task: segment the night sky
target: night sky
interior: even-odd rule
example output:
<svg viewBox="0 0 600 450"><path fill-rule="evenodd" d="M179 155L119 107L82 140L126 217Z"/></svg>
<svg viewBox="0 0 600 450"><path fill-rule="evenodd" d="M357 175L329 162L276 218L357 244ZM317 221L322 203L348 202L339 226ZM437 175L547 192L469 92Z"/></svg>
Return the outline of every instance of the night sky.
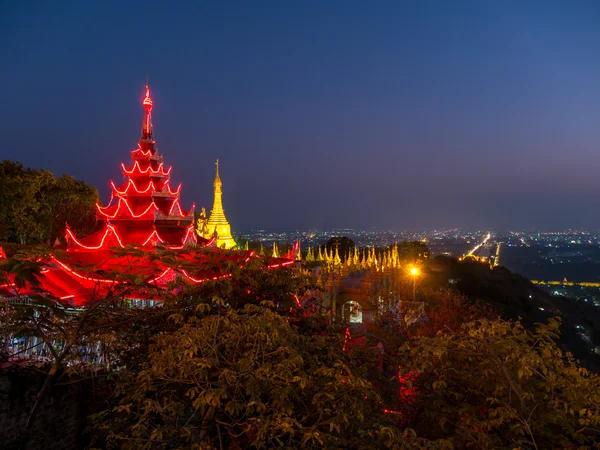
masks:
<svg viewBox="0 0 600 450"><path fill-rule="evenodd" d="M120 161L127 161L140 136L144 83L148 72L154 104L153 121L157 145L172 168L173 185L183 181L183 203L211 207L215 158L220 158L225 210L234 231L251 227L326 227L431 228L454 227L503 229L537 227L552 230L568 227L600 229L600 1L363 1L275 1L113 2L8 0L0 5L0 159L20 160L24 165L72 175L98 186L104 203L108 200L110 178L121 181Z"/></svg>

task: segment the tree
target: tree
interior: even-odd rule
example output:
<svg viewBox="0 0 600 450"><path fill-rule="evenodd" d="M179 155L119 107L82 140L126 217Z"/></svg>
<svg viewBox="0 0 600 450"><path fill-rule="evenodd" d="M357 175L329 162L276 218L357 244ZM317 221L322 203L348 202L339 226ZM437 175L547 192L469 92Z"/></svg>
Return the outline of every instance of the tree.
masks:
<svg viewBox="0 0 600 450"><path fill-rule="evenodd" d="M324 247L327 248L328 252L334 254L337 246L340 258L344 259L350 252L354 250L355 244L353 240L345 236L339 237L333 237L328 240Z"/></svg>
<svg viewBox="0 0 600 450"><path fill-rule="evenodd" d="M429 250L426 244L420 241L404 241L398 244L397 243L398 252L398 256L401 262L406 263L418 265L422 264L429 258L430 254ZM390 248L394 248L393 244Z"/></svg>
<svg viewBox="0 0 600 450"><path fill-rule="evenodd" d="M403 345L400 354L402 371L420 374L414 383L418 393L417 400L405 410L408 423L420 435L432 439L444 439L457 448L473 447L486 448L574 448L578 446L592 446L600 444L600 378L580 367L569 354L565 355L555 342L558 337L559 321L552 318L547 325L539 325L533 333L525 330L519 322L481 319L464 324L459 330L442 332L433 337L418 337Z"/></svg>
<svg viewBox="0 0 600 450"><path fill-rule="evenodd" d="M600 443L600 380L577 364L556 345L559 323L554 319L530 333L519 323L500 320L490 311L454 292L442 289L422 291L425 307L416 315L402 304L410 294L410 283L383 283L376 293L379 309L373 322L353 331L349 343L342 326L331 323L315 299L305 299L314 287L310 277L292 267L265 271L265 261L256 260L243 268L230 267L232 276L191 286L177 278L168 288L151 293L162 297L162 306L153 308L129 308L126 297L154 288L133 276L121 275L118 286L99 296L82 309L69 310L41 290L23 303L6 306L0 333L28 333L40 338L51 354L46 382L38 395L37 406L60 372L88 368L90 350L101 344L114 380L115 391L105 411L96 417L93 429L96 446L104 448L419 448L569 448ZM9 259L4 266L17 290L25 283L33 284L41 255L29 254L26 259ZM188 262L179 263L174 251L158 249L149 256L177 269L186 270ZM206 261L207 269L223 270L224 258ZM119 254L142 254L141 249L114 249ZM29 421L35 420L35 406Z"/></svg>
<svg viewBox="0 0 600 450"><path fill-rule="evenodd" d="M122 448L141 448L148 445L166 448L271 448L276 447L299 448L372 448L373 444L387 449L399 440L400 433L389 418L384 415L378 396L365 376L366 370L352 366L348 355L342 351L338 336L302 335L283 317L272 310L267 301L261 306L247 304L243 309L225 308L221 299L215 299L214 303L198 305L195 314L173 332L159 335L151 347L147 365L139 372L129 373L120 389L119 405L99 417L108 442Z"/></svg>
<svg viewBox="0 0 600 450"><path fill-rule="evenodd" d="M132 277L121 276L117 282L102 289L97 285L90 300L83 308L73 309L49 292L44 290L37 276L44 267L43 261L47 261L49 252L47 248L42 247L32 249L9 258L0 265L0 283L10 281L14 288L15 301L3 305L0 328L0 345L16 338L24 338L26 345L24 352L36 349L41 345L41 353L47 355L49 361L37 370L46 372L45 380L38 393L34 404L29 414L22 436L25 440L33 437L29 434L36 419L38 410L56 379L67 370L74 375L80 371L87 372L90 364L98 364L105 346L110 347L111 333L120 327L130 324L136 316L128 313L128 303L126 299L133 289L139 289L139 283L132 282ZM88 267L76 267L78 271L92 276L97 275ZM0 362L5 363L10 361L14 354L6 353ZM108 367L110 361L110 357L103 361ZM157 290L153 285L147 288Z"/></svg>
<svg viewBox="0 0 600 450"><path fill-rule="evenodd" d="M25 168L19 163L5 160L0 163L0 240L32 244L41 243L51 243L55 239L64 235L65 224L68 222L74 232L81 236L89 235L95 224L95 204L98 199L98 193L96 188L65 174L58 178L48 171Z"/></svg>

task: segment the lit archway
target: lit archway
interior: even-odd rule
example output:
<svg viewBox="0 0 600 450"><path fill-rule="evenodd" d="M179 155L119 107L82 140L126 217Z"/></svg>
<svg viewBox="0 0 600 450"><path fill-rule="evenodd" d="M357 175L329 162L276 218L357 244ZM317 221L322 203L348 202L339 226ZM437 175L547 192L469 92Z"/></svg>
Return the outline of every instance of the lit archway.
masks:
<svg viewBox="0 0 600 450"><path fill-rule="evenodd" d="M351 323L362 323L363 319L362 308L358 302L351 300L344 303L342 309L342 317L344 321Z"/></svg>

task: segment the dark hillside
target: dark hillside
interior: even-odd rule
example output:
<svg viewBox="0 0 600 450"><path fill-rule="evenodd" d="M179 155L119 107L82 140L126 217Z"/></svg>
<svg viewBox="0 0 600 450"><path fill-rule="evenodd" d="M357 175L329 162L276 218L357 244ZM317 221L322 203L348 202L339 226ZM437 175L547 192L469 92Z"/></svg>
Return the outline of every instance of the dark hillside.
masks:
<svg viewBox="0 0 600 450"><path fill-rule="evenodd" d="M532 328L539 322L546 322L549 317L559 315L562 319L560 343L564 349L572 353L583 365L596 372L600 372L600 356L593 353L594 345L588 341L600 346L600 310L589 303L577 302L565 297L553 296L540 289L523 276L512 273L502 266L490 269L488 265L475 262L462 262L453 258L438 256L431 261L427 278L435 286L449 286L453 287L471 299L483 301L490 304L507 319L515 320L520 319L527 327ZM581 330L585 330L589 340L581 337Z"/></svg>

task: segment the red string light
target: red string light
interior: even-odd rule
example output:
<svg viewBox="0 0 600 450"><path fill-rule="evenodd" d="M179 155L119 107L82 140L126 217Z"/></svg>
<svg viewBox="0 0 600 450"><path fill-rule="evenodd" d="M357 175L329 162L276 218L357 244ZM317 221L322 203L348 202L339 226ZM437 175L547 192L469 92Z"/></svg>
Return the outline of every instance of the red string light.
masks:
<svg viewBox="0 0 600 450"><path fill-rule="evenodd" d="M170 249L177 250L182 250L186 244L186 243L191 233L193 233L193 224L192 224L187 227L185 236L183 238L181 246L171 246L167 247ZM192 234L192 236L195 242L197 242L194 235Z"/></svg>
<svg viewBox="0 0 600 450"><path fill-rule="evenodd" d="M298 250L299 250L299 246L300 244L298 240L294 242L294 244L290 251L285 255L285 257L290 259L294 259Z"/></svg>
<svg viewBox="0 0 600 450"><path fill-rule="evenodd" d="M97 250L103 248L105 241L108 236L108 234L112 231L118 242L120 247L124 247L120 237L117 232L112 225L108 224L104 234L99 245L97 246L87 246L78 241L74 234L73 234L69 228L65 229L67 234L73 241L76 245L87 250Z"/></svg>
<svg viewBox="0 0 600 450"><path fill-rule="evenodd" d="M153 236L158 241L161 243L164 243L164 241L158 234L157 230L153 230L153 231L149 236L144 242L141 246L145 246L152 240Z"/></svg>
<svg viewBox="0 0 600 450"><path fill-rule="evenodd" d="M138 145L138 148L130 151L132 152L130 153L134 154L138 152L140 152L144 157L151 156L152 152L152 150L149 150L145 152L139 147L139 143Z"/></svg>
<svg viewBox="0 0 600 450"><path fill-rule="evenodd" d="M131 169L126 169L124 163L121 163L122 169L125 175L133 175L137 166L138 173L136 175L144 174L143 175L150 173L151 176L156 175L169 176L172 170L172 166L169 167L168 171L164 172L164 163L161 162L156 170L153 170L151 166L149 166L144 170L142 170L139 161L135 161Z"/></svg>
<svg viewBox="0 0 600 450"><path fill-rule="evenodd" d="M116 194L120 195L124 195L128 194L130 188L133 187L134 190L139 194L143 194L147 193L151 190L156 192L156 189L153 182L151 180L148 186L145 190L139 190L133 181L133 180L129 179L126 186L125 190L121 191L120 192L112 180L110 183L113 190Z"/></svg>
<svg viewBox="0 0 600 450"><path fill-rule="evenodd" d="M351 339L351 336L349 328L346 328L345 332L344 341L344 342L342 350L345 351L346 349L347 342Z"/></svg>
<svg viewBox="0 0 600 450"><path fill-rule="evenodd" d="M126 188L122 191L119 191L112 179L110 183L114 193L116 193L118 196L123 195L127 195L132 187L136 193L141 194L145 194L149 192L160 192L165 191L172 195L179 195L181 188L181 182L178 186L177 190L174 191L172 190L168 181L164 184L163 190L157 189L155 183L152 181L150 181L148 186L145 190L140 190L132 179L128 179Z"/></svg>
<svg viewBox="0 0 600 450"><path fill-rule="evenodd" d="M54 262L67 272L77 277L88 281L106 283L111 283L118 284L119 282L115 280L104 279L88 277L80 274L66 264L62 262L57 259L52 255L50 257L53 262Z"/></svg>
<svg viewBox="0 0 600 450"><path fill-rule="evenodd" d="M215 281L224 278L231 277L232 275L231 273L227 274L199 279L197 279L189 275L186 271L182 269L181 273L183 274L185 278L192 282L196 284L199 284L209 280L213 280Z"/></svg>
<svg viewBox="0 0 600 450"><path fill-rule="evenodd" d="M118 216L121 209L122 202L124 203L130 214L130 218L139 218L146 215L151 209L159 209L153 201L143 213L137 215L133 212L128 203L126 199L119 197L119 201L116 212L112 216L104 212L103 209L108 209L108 207L102 209L97 203L96 205L98 212L109 219L113 219Z"/></svg>
<svg viewBox="0 0 600 450"><path fill-rule="evenodd" d="M148 281L148 283L154 283L165 276L166 274L172 270L174 270L171 268L167 268L167 269L163 271L160 275L155 278Z"/></svg>
<svg viewBox="0 0 600 450"><path fill-rule="evenodd" d="M150 97L149 91L149 87L150 86L146 85L146 94L143 103L144 105L148 105L152 106L153 104L153 103Z"/></svg>
<svg viewBox="0 0 600 450"><path fill-rule="evenodd" d="M173 211L173 209L174 209L176 205L178 209L178 213L180 217L185 217L179 204L179 198L175 199L169 211L169 214L167 215L172 215Z"/></svg>
<svg viewBox="0 0 600 450"><path fill-rule="evenodd" d="M276 268L286 266L293 264L295 264L294 263L293 259L292 261L287 261L280 263L267 266L268 269Z"/></svg>

